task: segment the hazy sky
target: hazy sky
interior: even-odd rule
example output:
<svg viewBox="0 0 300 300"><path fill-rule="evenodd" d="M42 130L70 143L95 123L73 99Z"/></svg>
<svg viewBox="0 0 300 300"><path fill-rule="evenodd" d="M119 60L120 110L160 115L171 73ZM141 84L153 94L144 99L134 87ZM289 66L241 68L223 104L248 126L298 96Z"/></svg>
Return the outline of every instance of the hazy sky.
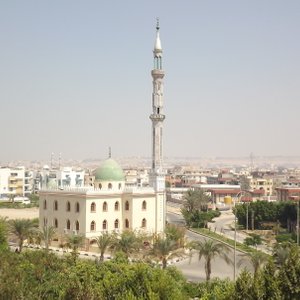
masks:
<svg viewBox="0 0 300 300"><path fill-rule="evenodd" d="M0 162L49 158L51 152L62 153L63 158L106 158L110 145L114 157L151 155L151 106L153 53L156 17L160 17L162 46L164 51L163 65L166 73L165 79L164 112L166 116L164 131L164 152L166 156L202 157L221 156L247 156L252 152L257 155L300 155L300 1L254 0L179 1L173 0L156 1L136 0L103 1L51 0L46 1L0 0L0 91L1 133Z"/></svg>

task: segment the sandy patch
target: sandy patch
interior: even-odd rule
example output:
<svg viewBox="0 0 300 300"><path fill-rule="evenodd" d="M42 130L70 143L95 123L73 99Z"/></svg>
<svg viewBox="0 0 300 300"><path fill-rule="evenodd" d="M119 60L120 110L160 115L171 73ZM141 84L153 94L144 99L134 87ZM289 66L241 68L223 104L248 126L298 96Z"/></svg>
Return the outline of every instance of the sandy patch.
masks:
<svg viewBox="0 0 300 300"><path fill-rule="evenodd" d="M12 208L0 208L0 216L4 217L8 217L10 219L21 219L19 218L31 219L38 218L39 216L39 209L35 207L33 208L16 209Z"/></svg>

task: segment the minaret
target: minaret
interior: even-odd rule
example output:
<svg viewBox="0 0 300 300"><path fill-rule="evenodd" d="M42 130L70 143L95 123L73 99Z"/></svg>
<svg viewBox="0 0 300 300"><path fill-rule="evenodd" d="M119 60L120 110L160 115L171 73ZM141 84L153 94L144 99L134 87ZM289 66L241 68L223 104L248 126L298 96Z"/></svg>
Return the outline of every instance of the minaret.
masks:
<svg viewBox="0 0 300 300"><path fill-rule="evenodd" d="M162 68L162 50L160 38L159 33L159 21L157 18L156 33L156 38L153 52L154 56L154 68L151 73L153 80L152 105L152 113L150 116L152 123L152 163L150 177L149 176L150 185L155 188L156 191L165 191L165 174L163 170L163 145L162 141L163 129L163 123L165 116L163 113L163 84L164 72Z"/></svg>

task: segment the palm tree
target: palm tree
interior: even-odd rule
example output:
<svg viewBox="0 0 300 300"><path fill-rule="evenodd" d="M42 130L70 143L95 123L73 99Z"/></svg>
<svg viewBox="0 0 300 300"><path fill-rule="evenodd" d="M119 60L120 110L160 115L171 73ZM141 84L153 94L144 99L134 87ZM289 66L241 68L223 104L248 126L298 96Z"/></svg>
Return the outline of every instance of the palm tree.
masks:
<svg viewBox="0 0 300 300"><path fill-rule="evenodd" d="M227 264L231 263L231 261L229 257L228 256L229 251L230 251L229 247L222 243L211 240L202 240L204 241L200 241L194 242L193 248L197 250L199 253L199 260L201 260L202 256L205 260L205 266L206 280L208 281L210 280L211 270L211 261L217 256L218 256L224 259Z"/></svg>
<svg viewBox="0 0 300 300"><path fill-rule="evenodd" d="M110 234L106 232L100 236L96 238L97 245L99 249L100 253L100 261L102 262L104 259L104 254L108 247L112 245L115 240L115 235Z"/></svg>
<svg viewBox="0 0 300 300"><path fill-rule="evenodd" d="M140 249L142 245L142 241L141 239L135 232L126 230L128 231L123 231L118 237L114 239L112 247L113 248L115 252L122 252L128 257L132 254L136 252Z"/></svg>
<svg viewBox="0 0 300 300"><path fill-rule="evenodd" d="M82 235L68 235L67 238L67 243L68 247L73 251L71 252L74 258L74 262L75 261L78 255L78 249L84 245L84 243L85 237Z"/></svg>
<svg viewBox="0 0 300 300"><path fill-rule="evenodd" d="M254 277L255 277L260 269L265 266L268 261L268 256L265 254L259 251L257 251L250 253L246 254L247 259L243 259L239 261L238 266L242 265L244 261L250 261L254 271Z"/></svg>
<svg viewBox="0 0 300 300"><path fill-rule="evenodd" d="M16 219L10 221L11 228L10 229L11 233L12 233L18 238L19 242L18 244L19 248L19 252L21 252L23 247L24 240L26 240L34 229L35 224L29 219Z"/></svg>
<svg viewBox="0 0 300 300"><path fill-rule="evenodd" d="M162 264L162 268L164 269L166 268L168 259L169 259L174 256L178 256L183 252L183 248L178 248L176 243L175 241L168 238L165 238L158 236L155 240L149 254L154 256L156 258L160 259Z"/></svg>
<svg viewBox="0 0 300 300"><path fill-rule="evenodd" d="M185 208L188 213L192 213L197 210L207 210L208 206L208 203L210 199L208 195L202 190L188 190L184 196L184 200L183 204L184 210Z"/></svg>
<svg viewBox="0 0 300 300"><path fill-rule="evenodd" d="M45 247L48 252L48 250L50 245L56 233L56 231L54 227L52 226L49 227L45 226L39 232L40 236L42 241L44 241Z"/></svg>

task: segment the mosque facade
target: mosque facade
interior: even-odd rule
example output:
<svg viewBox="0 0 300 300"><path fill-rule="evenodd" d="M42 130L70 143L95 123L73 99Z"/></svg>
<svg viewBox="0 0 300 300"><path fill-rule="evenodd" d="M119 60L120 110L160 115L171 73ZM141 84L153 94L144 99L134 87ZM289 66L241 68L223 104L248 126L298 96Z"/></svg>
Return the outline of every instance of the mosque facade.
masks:
<svg viewBox="0 0 300 300"><path fill-rule="evenodd" d="M93 172L93 185L81 187L66 187L50 186L40 191L39 224L41 228L45 226L53 226L59 234L82 234L88 241L106 232L120 232L127 230L144 231L150 233L159 233L164 231L166 219L165 174L163 168L163 153L162 136L163 122L165 118L163 111L163 82L164 72L162 68L162 50L159 32L159 26L157 22L156 31L156 38L153 52L154 58L154 67L151 73L153 81L152 106L152 113L150 117L152 124L152 163L149 178L149 187L126 186L124 172L117 162L110 157L98 168Z"/></svg>

